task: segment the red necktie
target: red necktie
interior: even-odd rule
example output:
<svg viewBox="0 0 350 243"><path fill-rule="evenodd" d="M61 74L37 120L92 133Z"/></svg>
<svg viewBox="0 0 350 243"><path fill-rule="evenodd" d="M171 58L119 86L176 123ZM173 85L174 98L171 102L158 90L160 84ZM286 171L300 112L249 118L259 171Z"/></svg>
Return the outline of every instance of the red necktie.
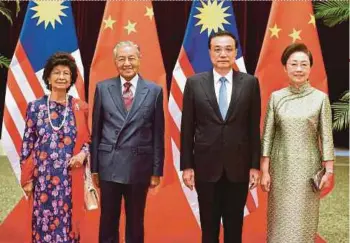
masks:
<svg viewBox="0 0 350 243"><path fill-rule="evenodd" d="M133 93L131 89L129 88L133 85L129 82L127 82L123 85L124 87L122 95L125 107L128 112L131 108L133 100Z"/></svg>

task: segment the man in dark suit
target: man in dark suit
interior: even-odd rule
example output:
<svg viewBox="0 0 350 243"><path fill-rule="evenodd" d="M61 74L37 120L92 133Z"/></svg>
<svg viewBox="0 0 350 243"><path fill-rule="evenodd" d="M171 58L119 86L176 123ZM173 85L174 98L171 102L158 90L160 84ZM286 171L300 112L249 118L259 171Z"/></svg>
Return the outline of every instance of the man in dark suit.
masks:
<svg viewBox="0 0 350 243"><path fill-rule="evenodd" d="M101 191L101 209L99 243L119 243L119 221L122 196L125 200L126 222L126 243L144 243L144 212L147 193L149 187L153 188L159 185L163 173L164 153L164 126L163 93L161 87L143 79L138 74L141 59L139 47L131 41L119 42L114 49L115 63L120 76L106 80L97 84L94 100L92 132L92 169L94 182L99 184Z"/></svg>
<svg viewBox="0 0 350 243"><path fill-rule="evenodd" d="M180 166L183 171L183 180L186 186L192 190L195 185L198 195L203 243L218 243L221 217L223 221L225 243L237 243L241 242L244 208L248 191L248 182L251 189L257 186L259 178L260 136L259 126L260 120L260 94L258 80L253 76L232 70L237 52L237 40L230 32L222 31L210 36L208 41L210 59L214 67L212 71L197 74L189 78L186 83L183 99L183 108L181 128L181 145Z"/></svg>

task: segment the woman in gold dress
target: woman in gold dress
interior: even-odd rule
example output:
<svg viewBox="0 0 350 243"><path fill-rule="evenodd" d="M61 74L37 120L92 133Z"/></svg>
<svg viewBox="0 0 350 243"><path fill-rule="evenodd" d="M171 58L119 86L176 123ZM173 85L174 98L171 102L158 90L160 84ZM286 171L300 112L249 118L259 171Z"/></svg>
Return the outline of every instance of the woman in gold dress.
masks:
<svg viewBox="0 0 350 243"><path fill-rule="evenodd" d="M267 242L272 243L313 243L318 225L320 193L312 190L310 179L323 165L326 169L326 174L321 178L320 189L329 186L333 171L334 149L333 144L331 110L329 100L327 95L311 86L308 79L313 62L312 54L303 43L295 43L287 47L282 54L281 60L289 79L289 87L276 91L272 93L268 104L262 141L262 149L261 168L262 172L261 183L262 189L268 193L268 219Z"/></svg>

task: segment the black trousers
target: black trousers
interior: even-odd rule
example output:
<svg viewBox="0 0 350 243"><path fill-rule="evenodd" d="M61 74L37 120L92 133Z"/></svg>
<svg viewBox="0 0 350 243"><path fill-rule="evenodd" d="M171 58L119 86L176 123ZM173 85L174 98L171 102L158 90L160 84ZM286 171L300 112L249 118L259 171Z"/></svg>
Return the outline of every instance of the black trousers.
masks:
<svg viewBox="0 0 350 243"><path fill-rule="evenodd" d="M119 243L119 226L122 196L124 197L126 218L126 243L144 243L144 215L145 205L149 184L123 184L100 180L101 198L101 214L100 218L99 241L101 243Z"/></svg>
<svg viewBox="0 0 350 243"><path fill-rule="evenodd" d="M202 235L202 243L219 243L219 237L221 220L221 216L223 220L224 234L224 243L238 243L242 242L242 231L244 212L244 208L246 201L248 190L248 182L241 183L237 182L230 182L224 173L218 182L206 182L196 181L196 188L198 195Z"/></svg>

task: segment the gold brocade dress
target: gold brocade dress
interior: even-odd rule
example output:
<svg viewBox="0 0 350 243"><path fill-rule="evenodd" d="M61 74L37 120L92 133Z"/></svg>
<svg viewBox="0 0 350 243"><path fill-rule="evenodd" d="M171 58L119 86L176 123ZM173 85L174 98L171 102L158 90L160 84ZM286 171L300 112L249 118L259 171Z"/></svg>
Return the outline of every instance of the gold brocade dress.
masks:
<svg viewBox="0 0 350 243"><path fill-rule="evenodd" d="M309 180L321 166L321 161L334 160L334 149L333 144L331 111L328 96L324 93L312 87L308 82L298 89L291 86L272 93L268 105L262 142L262 156L270 157L270 166L271 186L268 198L268 222L267 243L313 243L318 224L320 194L313 192Z"/></svg>

